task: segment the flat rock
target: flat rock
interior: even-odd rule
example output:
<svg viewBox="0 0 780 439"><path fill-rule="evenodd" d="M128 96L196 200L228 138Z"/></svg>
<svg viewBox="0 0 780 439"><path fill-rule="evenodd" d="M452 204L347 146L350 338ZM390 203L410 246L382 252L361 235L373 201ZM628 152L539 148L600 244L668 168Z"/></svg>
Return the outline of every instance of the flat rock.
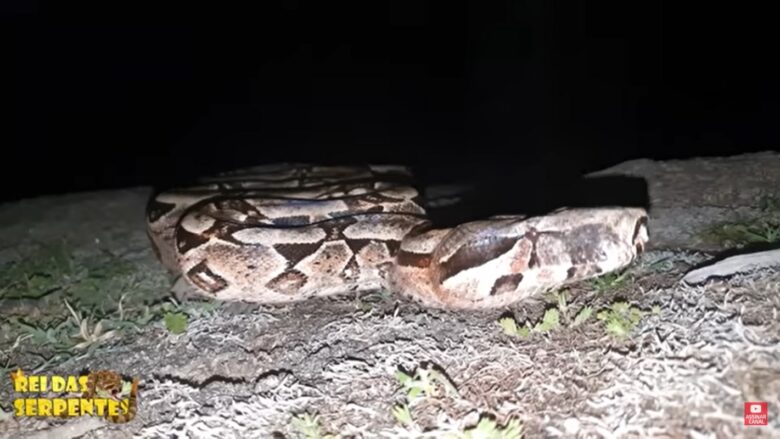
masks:
<svg viewBox="0 0 780 439"><path fill-rule="evenodd" d="M651 248L681 248L713 251L722 249L719 245L708 242L701 237L701 232L714 225L725 222L739 222L750 221L762 216L760 201L762 197L773 196L780 197L780 153L771 151L728 157L703 157L681 160L656 161L645 159L628 161L588 175L592 177L619 175L644 178L648 185L650 204L650 218Z"/></svg>
<svg viewBox="0 0 780 439"><path fill-rule="evenodd" d="M682 278L682 281L691 284L696 284L704 282L712 278L719 278L749 273L758 270L769 268L780 268L780 249L751 253L736 255L690 271Z"/></svg>

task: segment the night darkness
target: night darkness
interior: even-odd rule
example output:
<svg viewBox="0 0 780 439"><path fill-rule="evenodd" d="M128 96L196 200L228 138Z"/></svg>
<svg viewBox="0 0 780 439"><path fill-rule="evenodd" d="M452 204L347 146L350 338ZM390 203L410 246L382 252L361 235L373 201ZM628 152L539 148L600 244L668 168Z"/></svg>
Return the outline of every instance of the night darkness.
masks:
<svg viewBox="0 0 780 439"><path fill-rule="evenodd" d="M242 5L191 2L178 6L75 2L4 2L5 60L12 110L4 142L3 200L57 193L147 185L166 186L205 173L279 161L335 163L399 163L411 165L423 181L442 181L467 175L496 176L533 175L540 186L560 174L577 175L636 158L668 159L776 149L778 105L777 28L769 11L740 5L688 7L676 2L443 2L411 1L339 3L288 0L247 2Z"/></svg>

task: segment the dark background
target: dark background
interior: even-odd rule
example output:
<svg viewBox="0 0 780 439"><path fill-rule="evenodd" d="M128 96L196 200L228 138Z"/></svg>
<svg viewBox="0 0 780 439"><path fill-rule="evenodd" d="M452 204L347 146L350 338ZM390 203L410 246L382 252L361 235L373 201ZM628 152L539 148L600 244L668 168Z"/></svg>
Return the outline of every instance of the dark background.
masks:
<svg viewBox="0 0 780 439"><path fill-rule="evenodd" d="M576 175L635 158L669 159L776 149L778 110L777 27L768 7L707 3L680 7L685 2L521 1L430 2L422 0L343 2L285 0L230 3L47 2L3 1L4 74L11 111L3 137L2 201L37 195L143 185L167 186L199 174L283 160L331 163L404 163L412 166L423 181L443 181L471 174L486 176L536 176L539 187L562 175Z"/></svg>

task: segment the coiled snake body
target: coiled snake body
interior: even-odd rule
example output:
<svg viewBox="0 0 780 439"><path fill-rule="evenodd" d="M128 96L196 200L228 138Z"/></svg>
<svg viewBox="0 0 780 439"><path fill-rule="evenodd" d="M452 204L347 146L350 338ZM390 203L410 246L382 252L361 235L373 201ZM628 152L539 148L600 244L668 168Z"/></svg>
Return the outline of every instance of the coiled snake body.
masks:
<svg viewBox="0 0 780 439"><path fill-rule="evenodd" d="M161 192L147 206L148 235L163 266L180 275L200 293L219 300L276 303L292 302L314 297L385 288L411 298L426 306L455 309L491 308L509 305L532 295L623 268L643 252L648 239L646 210L638 207L617 207L564 209L538 217L502 216L467 222L451 228L436 229L426 215L425 201L412 184L409 169L398 166L319 166L303 164L285 164L226 172L194 186Z"/></svg>

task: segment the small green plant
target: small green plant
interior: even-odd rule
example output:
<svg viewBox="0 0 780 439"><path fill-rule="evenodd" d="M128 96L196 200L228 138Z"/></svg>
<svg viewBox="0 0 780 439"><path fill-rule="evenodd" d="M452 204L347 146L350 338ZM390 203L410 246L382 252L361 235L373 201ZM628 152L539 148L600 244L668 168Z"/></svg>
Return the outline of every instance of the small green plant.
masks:
<svg viewBox="0 0 780 439"><path fill-rule="evenodd" d="M185 332L187 328L187 315L182 312L166 312L164 315L164 322L166 327L171 333L176 334L180 334Z"/></svg>
<svg viewBox="0 0 780 439"><path fill-rule="evenodd" d="M46 321L26 322L20 318L15 316L7 319L9 328L14 332L18 333L16 340L11 350L16 349L22 342L26 342L26 354L39 360L32 365L33 373L38 373L53 364L71 359L77 355L74 348L74 343L69 334L74 328L73 320L67 318L47 319ZM16 363L11 368L16 368Z"/></svg>
<svg viewBox="0 0 780 439"><path fill-rule="evenodd" d="M322 433L318 415L312 416L307 413L293 418L292 424L305 439L337 439L336 435Z"/></svg>
<svg viewBox="0 0 780 439"><path fill-rule="evenodd" d="M46 318L33 323L29 323L18 317L10 317L6 325L9 330L14 330L23 333L19 337L24 337L40 348L51 348L58 352L76 351L89 349L117 336L119 331L115 329L109 329L107 321L101 319L93 325L91 317L85 317L80 310L78 311L65 299L64 304L71 316L65 318Z"/></svg>
<svg viewBox="0 0 780 439"><path fill-rule="evenodd" d="M578 326L582 324L589 319L592 314L593 310L591 306L585 306L579 311L574 320L572 326Z"/></svg>
<svg viewBox="0 0 780 439"><path fill-rule="evenodd" d="M125 297L124 295L120 298L117 309L118 313L118 318L112 321L113 325L116 329L123 330L132 329L138 331L150 324L157 316L149 306L144 306L142 311L138 310L125 310L123 303Z"/></svg>
<svg viewBox="0 0 780 439"><path fill-rule="evenodd" d="M771 243L780 241L780 223L768 220L758 220L753 222L739 223L721 223L713 225L702 232L702 238L708 242L715 243L728 247L740 247L751 244L758 243Z"/></svg>
<svg viewBox="0 0 780 439"><path fill-rule="evenodd" d="M136 274L133 266L119 257L106 252L89 257L76 257L65 241L59 243L40 245L28 254L19 256L17 260L4 264L0 269L0 298L38 299L57 293L61 293L84 306L91 307L113 300L125 290L129 288Z"/></svg>
<svg viewBox="0 0 780 439"><path fill-rule="evenodd" d="M706 242L717 244L727 247L742 247L746 245L758 243L774 243L780 241L780 196L773 194L763 194L757 197L755 205L761 213L759 218L742 221L723 222L717 223L707 228L700 233L700 238Z"/></svg>
<svg viewBox="0 0 780 439"><path fill-rule="evenodd" d="M662 273L670 271L674 268L674 262L672 257L665 257L653 262L647 267L649 271L657 273Z"/></svg>
<svg viewBox="0 0 780 439"><path fill-rule="evenodd" d="M151 318L158 315L161 316L166 328L173 334L179 334L184 333L187 329L190 320L213 314L220 305L216 302L200 301L187 302L182 304L178 303L175 299L171 298L170 300L155 306L152 311L147 311L147 318Z"/></svg>
<svg viewBox="0 0 780 439"><path fill-rule="evenodd" d="M392 413L396 420L401 424L407 427L415 426L415 423L412 417L411 412L407 404L400 404L393 407Z"/></svg>
<svg viewBox="0 0 780 439"><path fill-rule="evenodd" d="M620 272L613 272L594 278L589 281L590 287L598 292L603 293L618 289L624 286L629 279L629 270L625 270Z"/></svg>
<svg viewBox="0 0 780 439"><path fill-rule="evenodd" d="M543 333L551 331L558 328L560 325L560 311L556 308L551 308L546 311L541 322L537 323L533 330L537 332Z"/></svg>
<svg viewBox="0 0 780 439"><path fill-rule="evenodd" d="M554 293L554 298L560 313L560 317L565 324L572 327L578 326L585 322L589 318L592 313L592 308L588 306L582 307L572 320L570 305L569 307L567 296L568 296L568 290L559 291ZM552 319L554 315L549 318Z"/></svg>
<svg viewBox="0 0 780 439"><path fill-rule="evenodd" d="M64 242L48 245L42 245L29 255L18 260L7 263L0 269L0 298L22 298L29 299L40 298L66 287L69 283L82 274L83 270L78 267L70 256L67 248Z"/></svg>
<svg viewBox="0 0 780 439"><path fill-rule="evenodd" d="M581 325L591 317L594 311L591 306L583 306L572 319L566 299L565 292L556 293L557 307L548 309L540 322L533 326L528 321L520 327L513 317L506 317L499 319L498 324L506 335L525 338L532 332L543 333L555 330L563 325L574 327ZM610 333L620 338L626 337L631 331L647 313L638 308L619 301L614 303L608 308L597 313L597 320L604 322L606 330ZM654 315L660 314L660 305L654 305L651 312Z"/></svg>
<svg viewBox="0 0 780 439"><path fill-rule="evenodd" d="M28 323L22 319L17 317L11 317L9 320L11 327L15 327L21 333L23 337L29 340L31 344L42 348L49 347L59 350L65 350L69 349L73 346L69 341L68 330L73 328L73 323L67 319L61 320L53 320L46 322L41 321L33 323Z"/></svg>
<svg viewBox="0 0 780 439"><path fill-rule="evenodd" d="M600 311L597 315L597 319L603 322L607 331L619 338L626 338L646 314L646 312L623 301L613 303L608 309Z"/></svg>
<svg viewBox="0 0 780 439"><path fill-rule="evenodd" d="M565 324L574 327L581 325L589 318L592 313L592 308L586 306L580 309L576 315L572 320L571 311L567 299L567 291L563 291L552 294L556 303L556 307L547 309L544 314L541 321L537 323L532 327L530 322L526 321L524 325L519 326L515 319L511 317L503 317L497 322L505 334L518 337L525 338L529 336L531 332L542 333L550 332L559 328Z"/></svg>
<svg viewBox="0 0 780 439"><path fill-rule="evenodd" d="M429 365L428 366L419 368L411 375L401 370L396 371L395 377L405 390L408 401L412 403L419 397L423 397L432 396L435 392L438 384L444 387L447 392L453 395L458 395L457 387L442 373Z"/></svg>
<svg viewBox="0 0 780 439"><path fill-rule="evenodd" d="M505 334L518 337L525 338L529 336L531 332L544 333L557 329L560 325L560 311L556 308L551 308L546 310L542 320L532 327L530 322L526 321L524 325L519 326L514 318L510 317L506 317L499 319L498 323L502 328Z"/></svg>
<svg viewBox="0 0 780 439"><path fill-rule="evenodd" d="M763 194L757 197L757 205L760 210L766 214L775 214L780 213L780 196L775 194Z"/></svg>
<svg viewBox="0 0 780 439"><path fill-rule="evenodd" d="M420 398L434 396L438 386L442 386L450 395L459 396L457 389L453 383L441 372L437 370L429 364L417 368L411 375L399 369L395 372L395 377L405 391L405 396L406 402L395 405L392 409L392 414L396 420L398 422L405 427L417 430L419 429L412 415L410 405L413 405Z"/></svg>
<svg viewBox="0 0 780 439"><path fill-rule="evenodd" d="M375 308L378 304L390 302L393 298L391 290L381 289L380 290L356 296L354 300L355 308L363 312L369 312Z"/></svg>
<svg viewBox="0 0 780 439"><path fill-rule="evenodd" d="M527 322L526 325L518 327L517 323L515 319L511 317L503 317L498 322L501 327L506 335L519 337L524 338L529 337L531 329Z"/></svg>
<svg viewBox="0 0 780 439"><path fill-rule="evenodd" d="M450 436L454 439L519 439L523 437L523 428L521 423L517 420L513 419L507 422L506 426L501 427L493 420L483 416L475 427L465 429L464 432L458 435Z"/></svg>
<svg viewBox="0 0 780 439"><path fill-rule="evenodd" d="M520 439L522 435L522 425L516 420L509 421L506 426L500 427L492 420L483 416L477 425L454 433L451 428L446 430L440 429L427 430L423 432L415 421L410 406L420 398L433 396L438 384L444 387L449 393L458 396L458 392L455 386L445 375L429 365L419 368L412 374L398 370L395 376L406 392L406 402L394 405L392 409L392 414L396 421L409 431L417 433L414 437L425 438L478 439Z"/></svg>
<svg viewBox="0 0 780 439"><path fill-rule="evenodd" d="M110 339L114 337L119 333L115 330L111 330L104 332L103 320L98 321L98 322L91 331L89 328L89 318L84 318L79 311L78 314L65 299L65 304L73 318L74 324L80 329L77 335L72 338L81 338L83 341L73 346L74 349L79 350L85 349L93 345Z"/></svg>

